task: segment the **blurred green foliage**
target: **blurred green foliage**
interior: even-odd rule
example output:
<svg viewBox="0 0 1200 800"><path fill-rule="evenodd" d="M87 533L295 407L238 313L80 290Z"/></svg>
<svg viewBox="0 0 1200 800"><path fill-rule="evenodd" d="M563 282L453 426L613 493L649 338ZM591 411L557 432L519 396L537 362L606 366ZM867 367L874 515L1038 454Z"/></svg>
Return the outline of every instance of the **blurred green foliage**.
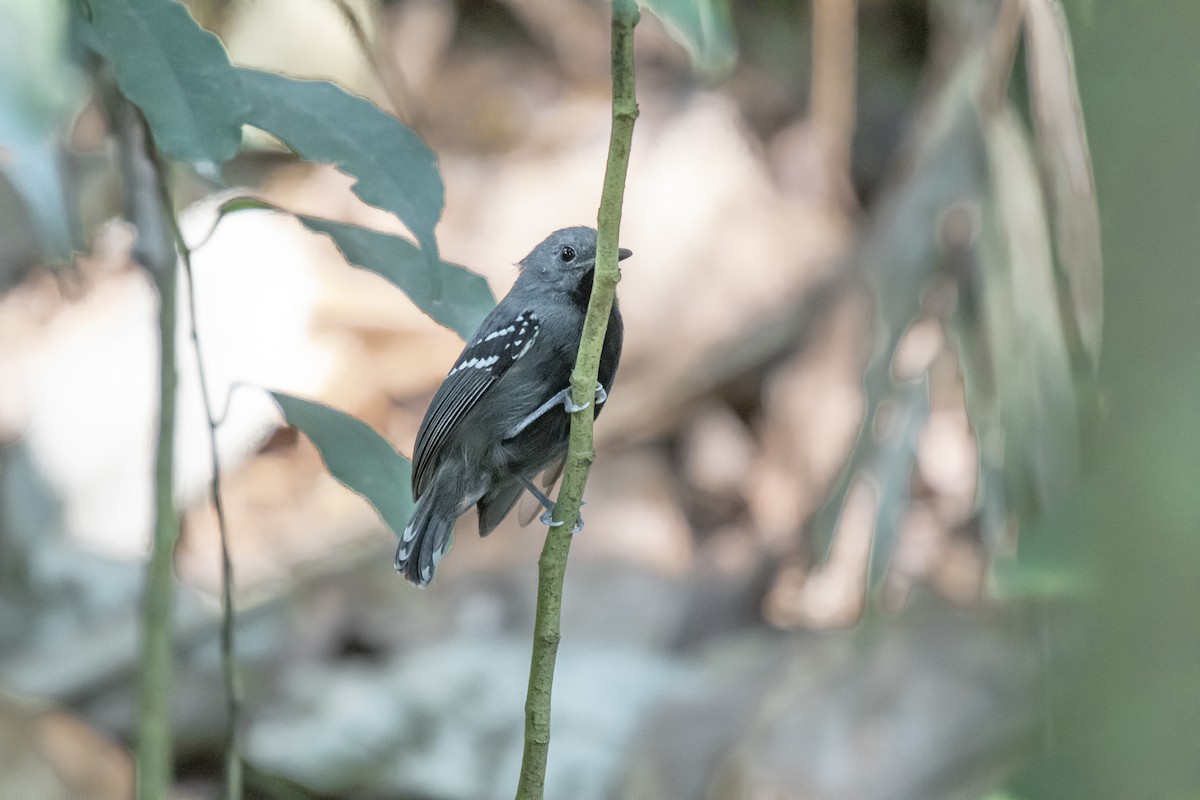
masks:
<svg viewBox="0 0 1200 800"><path fill-rule="evenodd" d="M1100 376L1104 415L1100 431L1085 447L1083 487L1065 497L1056 513L1022 540L1019 571L1086 566L1094 588L1072 612L1050 618L1050 639L1067 640L1086 630L1088 642L1082 653L1051 664L1058 706L1034 768L1019 787L1022 796L1114 798L1200 798L1200 473L1200 287L1197 165L1200 161L1200 4L1187 0L1149 4L1100 3L1076 0L1068 4L1098 189L1106 261L1104 347Z"/></svg>
<svg viewBox="0 0 1200 800"><path fill-rule="evenodd" d="M712 77L725 77L732 71L737 61L737 47L731 22L729 0L639 0L639 5L650 11L661 20L672 37L686 49L696 70Z"/></svg>
<svg viewBox="0 0 1200 800"><path fill-rule="evenodd" d="M0 254L0 291L33 264L48 258L58 261L68 260L75 241L57 146L57 136L62 116L76 99L81 85L67 63L66 7L57 2L31 3L24 0L0 0L0 143L0 183L7 179L12 188L0 187L0 235L6 246Z"/></svg>
<svg viewBox="0 0 1200 800"><path fill-rule="evenodd" d="M906 150L905 168L872 211L857 254L876 296L876 348L864 375L865 416L848 464L811 527L818 558L826 553L851 487L858 480L874 488L877 502L870 560L871 585L882 584L911 498L909 487L917 456L917 432L930 416L928 392L917 375L898 373L898 354L910 329L919 322L934 322L943 329L961 374L967 410L979 453L975 508L968 524L994 552L1009 546L1011 526L1028 524L1068 492L1078 476L1083 425L1089 420L1101 315L1101 269L1096 205L1066 26L1058 7L1049 0L1004 5L977 3L934 6L934 36L948 56L927 68L929 89ZM1026 46L1031 128L1023 122L1007 89L1022 40Z"/></svg>

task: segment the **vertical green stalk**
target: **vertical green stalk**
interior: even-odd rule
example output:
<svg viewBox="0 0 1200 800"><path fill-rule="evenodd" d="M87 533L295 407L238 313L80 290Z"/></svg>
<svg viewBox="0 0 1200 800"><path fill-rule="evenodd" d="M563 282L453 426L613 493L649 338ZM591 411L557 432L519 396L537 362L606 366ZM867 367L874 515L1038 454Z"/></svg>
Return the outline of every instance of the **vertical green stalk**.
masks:
<svg viewBox="0 0 1200 800"><path fill-rule="evenodd" d="M233 569L222 502L220 496L220 474L218 465L215 432L216 426L206 398L206 412L209 416L209 424L212 435L213 472L212 485L212 496L218 519L221 543L222 585L221 662L226 695L227 715L227 729L225 791L225 800L243 800L244 773L239 733L241 697L241 689L237 671L234 636L235 614L233 595Z"/></svg>
<svg viewBox="0 0 1200 800"><path fill-rule="evenodd" d="M527 692L524 751L516 797L520 800L543 798L550 734L551 694L560 633L561 599L573 524L578 518L583 492L595 454L593 448L593 412L590 405L585 412L572 414L568 457L553 519L561 524L549 529L539 563L539 581L529 684ZM606 172L598 218L598 246L593 288L571 383L575 403L591 403L594 395L603 340L620 275L617 250L624 191L634 123L638 115L633 62L633 31L640 15L634 0L614 0L612 23L612 127Z"/></svg>
<svg viewBox="0 0 1200 800"><path fill-rule="evenodd" d="M172 619L173 552L181 528L173 496L174 421L177 377L173 355L175 346L175 277L158 276L160 359L160 406L155 463L154 536L143 603L143 642L138 686L139 694L137 736L137 780L139 800L154 800L165 797L172 781L172 748L169 707L173 667L172 658Z"/></svg>
<svg viewBox="0 0 1200 800"><path fill-rule="evenodd" d="M138 230L134 258L153 280L159 294L159 413L154 474L154 533L142 610L142 652L139 675L136 736L137 800L161 800L169 795L173 772L170 707L172 669L172 629L173 553L180 531L180 521L174 501L174 442L177 374L175 360L176 304L176 257L165 198L162 175L146 125L139 111L114 91L109 111L120 143L120 161L124 181L126 217Z"/></svg>

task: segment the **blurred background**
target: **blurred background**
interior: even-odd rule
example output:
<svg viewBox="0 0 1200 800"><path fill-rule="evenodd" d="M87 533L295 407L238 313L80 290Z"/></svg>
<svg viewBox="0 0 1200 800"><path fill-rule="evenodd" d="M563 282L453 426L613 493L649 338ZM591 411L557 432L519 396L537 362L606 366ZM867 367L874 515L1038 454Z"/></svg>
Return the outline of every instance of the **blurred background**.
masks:
<svg viewBox="0 0 1200 800"><path fill-rule="evenodd" d="M1200 270L1196 269L1200 205L1200 4L1027 0L701 1L707 45L689 50L647 13L636 33L639 109L622 226L626 347L615 389L597 428L599 456L587 487L587 529L574 540L564 602L547 796L554 798L1200 798ZM219 178L179 167L171 176L195 267L198 322L217 408L237 598L250 796L261 798L487 798L511 796L518 768L541 529L511 519L484 541L467 516L431 588L417 591L392 571L393 537L368 505L328 476L315 450L251 384L293 392L360 416L408 455L427 402L462 344L376 275L348 267L334 246L282 212L247 210L216 220L222 200L247 193L287 210L402 233L394 219L360 202L335 168L298 162L266 135L252 136ZM128 798L141 595L149 533L156 381L155 292L132 261L110 124L75 56L66 3L0 0L0 798ZM529 249L555 228L594 223L609 134L608 6L583 0L193 0L191 13L222 39L236 64L331 80L395 113L435 150L447 193L438 239L444 258L482 273L501 297ZM211 465L193 354L181 335L177 474L185 531L176 552L176 799L218 797L225 721L218 651L220 548L206 486Z"/></svg>

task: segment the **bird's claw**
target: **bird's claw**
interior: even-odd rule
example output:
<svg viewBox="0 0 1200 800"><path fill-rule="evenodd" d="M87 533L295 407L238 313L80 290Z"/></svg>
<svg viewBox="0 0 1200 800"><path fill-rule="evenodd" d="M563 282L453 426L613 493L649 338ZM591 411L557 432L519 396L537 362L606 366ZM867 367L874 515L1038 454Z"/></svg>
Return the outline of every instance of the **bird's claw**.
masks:
<svg viewBox="0 0 1200 800"><path fill-rule="evenodd" d="M552 510L546 510L539 518L541 523L550 527L561 527L564 523L553 519ZM583 530L585 524L581 513L576 522L570 530L571 535L577 533Z"/></svg>
<svg viewBox="0 0 1200 800"><path fill-rule="evenodd" d="M592 405L592 400L581 405L575 404L568 395L564 402L564 407L567 413L574 413L585 410ZM597 382L594 396L594 402L598 405L606 402L608 395L602 384Z"/></svg>

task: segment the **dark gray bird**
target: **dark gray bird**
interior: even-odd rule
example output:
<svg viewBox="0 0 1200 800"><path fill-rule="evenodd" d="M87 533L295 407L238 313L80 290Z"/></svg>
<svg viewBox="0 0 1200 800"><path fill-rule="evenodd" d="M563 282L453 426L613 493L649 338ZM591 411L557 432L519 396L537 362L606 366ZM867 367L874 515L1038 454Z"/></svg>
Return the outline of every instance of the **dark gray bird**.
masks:
<svg viewBox="0 0 1200 800"><path fill-rule="evenodd" d="M534 477L564 457L568 444L569 413L583 409L572 404L569 385L592 287L596 253L596 230L576 226L552 233L518 264L522 271L511 290L487 317L462 352L431 401L417 435L413 458L413 492L417 504L398 547L394 566L415 584L429 584L437 564L449 548L456 519L476 505L481 536L486 536L500 523L527 489L549 510L553 505L533 484ZM602 349L594 407L597 415L614 381L621 350L624 326L614 301ZM620 249L619 259L630 257L630 250Z"/></svg>

